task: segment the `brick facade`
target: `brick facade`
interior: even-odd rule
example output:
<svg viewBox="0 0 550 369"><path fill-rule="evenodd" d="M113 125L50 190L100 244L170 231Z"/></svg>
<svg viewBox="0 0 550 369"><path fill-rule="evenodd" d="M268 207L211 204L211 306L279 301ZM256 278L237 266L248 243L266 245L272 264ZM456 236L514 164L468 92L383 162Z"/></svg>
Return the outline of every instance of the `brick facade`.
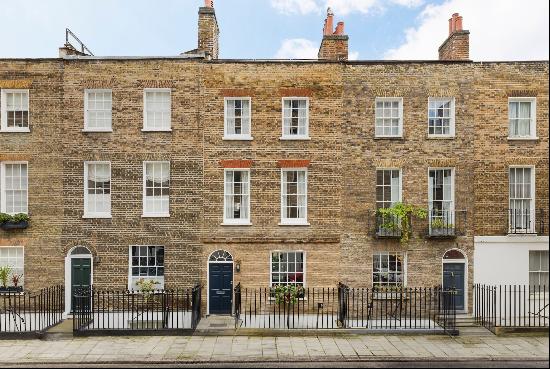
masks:
<svg viewBox="0 0 550 369"><path fill-rule="evenodd" d="M29 212L32 224L27 230L0 233L0 246L25 246L25 279L28 290L64 282L64 258L73 246L87 246L94 256L94 284L101 288L127 288L130 245L157 245L165 247L166 287L185 287L198 282L207 285L208 255L219 249L228 250L240 267L233 280L254 288L270 285L270 251L292 250L306 252L306 285L311 286L335 286L338 280L357 287L371 287L374 251L397 251L407 255L407 285L429 287L441 284L442 257L448 249L462 249L468 261L468 279L473 282L473 235L506 235L508 196L508 165L521 164L536 166L536 207L544 209L548 225L548 62L477 63L466 61L402 62L264 61L222 61L217 59L217 45L207 45L212 58L181 57L177 58L75 58L20 60L0 60L0 89L26 85L30 91L31 133L0 133L0 160L29 160ZM428 208L428 168L453 167L455 172L455 209L466 212L465 234L447 241L426 238L427 220L413 220L413 236L408 244L375 238L373 216L376 206L376 168L401 168L404 202ZM84 161L110 161L112 170L112 219L83 219ZM142 218L143 162L149 160L170 161L170 218ZM308 167L308 224L301 226L281 226L281 168ZM224 169L249 168L251 175L251 225L223 225ZM537 97L537 140L508 141L508 96ZM170 88L172 99L172 132L143 132L143 88ZM84 132L84 91L88 88L112 89L112 132ZM225 97L251 97L252 140L224 140L224 101ZM403 138L375 139L375 99L379 97L403 97ZM309 97L309 140L282 140L282 99L286 97ZM454 97L455 103L456 137L441 139L428 138L427 106L429 97ZM200 10L215 17L213 9L207 7Z"/></svg>

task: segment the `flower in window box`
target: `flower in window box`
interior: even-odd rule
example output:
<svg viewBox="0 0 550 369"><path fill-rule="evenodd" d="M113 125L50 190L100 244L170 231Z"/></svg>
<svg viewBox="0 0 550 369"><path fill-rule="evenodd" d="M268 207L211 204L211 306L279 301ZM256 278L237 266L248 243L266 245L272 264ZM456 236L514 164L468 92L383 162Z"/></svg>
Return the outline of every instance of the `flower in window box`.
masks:
<svg viewBox="0 0 550 369"><path fill-rule="evenodd" d="M28 227L29 216L26 214L20 213L12 216L4 213L0 213L0 228L5 230L18 229L24 229Z"/></svg>

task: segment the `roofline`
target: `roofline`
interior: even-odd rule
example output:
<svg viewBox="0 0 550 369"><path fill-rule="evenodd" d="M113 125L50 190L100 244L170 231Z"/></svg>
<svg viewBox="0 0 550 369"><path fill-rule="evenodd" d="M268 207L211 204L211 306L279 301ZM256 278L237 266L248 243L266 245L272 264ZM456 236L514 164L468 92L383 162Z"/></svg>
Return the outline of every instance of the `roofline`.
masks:
<svg viewBox="0 0 550 369"><path fill-rule="evenodd" d="M238 64L252 64L256 63L261 64L334 64L357 65L394 64L493 64L534 64L549 63L549 60L523 60L501 61L484 61L462 60L439 60L435 59L429 60L424 59L414 60L358 60L338 61L311 59L225 59L209 60L205 59L203 54L183 54L174 56L71 56L66 56L62 58L0 58L0 62L13 61L37 61L88 61L103 60L107 61L112 60L128 61L141 60L198 60L206 63L219 64L229 63Z"/></svg>

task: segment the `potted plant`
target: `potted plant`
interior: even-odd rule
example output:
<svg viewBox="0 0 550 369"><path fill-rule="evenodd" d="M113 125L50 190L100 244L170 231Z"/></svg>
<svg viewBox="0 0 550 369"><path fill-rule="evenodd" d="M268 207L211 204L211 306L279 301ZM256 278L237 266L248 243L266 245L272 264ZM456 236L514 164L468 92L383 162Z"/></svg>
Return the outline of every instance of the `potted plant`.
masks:
<svg viewBox="0 0 550 369"><path fill-rule="evenodd" d="M2 266L4 267L0 267L0 282L2 286L0 288L0 292L10 292L8 286L8 282L10 275L12 271L12 268L8 266Z"/></svg>
<svg viewBox="0 0 550 369"><path fill-rule="evenodd" d="M23 287L21 286L19 286L19 284L23 276L21 273L21 275L14 273L12 276L11 280L13 285L12 290L13 288L14 292L23 292Z"/></svg>
<svg viewBox="0 0 550 369"><path fill-rule="evenodd" d="M4 213L0 213L0 226L3 230L24 229L28 228L29 224L29 217L27 214L21 213L13 215L6 214Z"/></svg>
<svg viewBox="0 0 550 369"><path fill-rule="evenodd" d="M439 218L432 218L432 219L430 223L430 236L453 236L455 232L454 224L449 223L445 222L443 218L437 217Z"/></svg>
<svg viewBox="0 0 550 369"><path fill-rule="evenodd" d="M302 298L304 295L303 287L295 285L278 285L274 287L273 292L275 296L275 301L277 305L284 305L287 317L286 322L287 329L290 329L290 311L291 307L297 303L299 298Z"/></svg>
<svg viewBox="0 0 550 369"><path fill-rule="evenodd" d="M412 216L424 220L427 216L427 210L413 205L401 203L397 203L389 208L382 208L378 209L378 213L382 220L380 227L385 232L391 232L400 237L401 243L406 243L409 241L411 233L411 222Z"/></svg>
<svg viewBox="0 0 550 369"><path fill-rule="evenodd" d="M143 295L145 302L148 302L151 296L153 296L155 292L155 286L159 284L160 284L160 282L150 279L146 279L142 278L137 282L136 283L140 293Z"/></svg>

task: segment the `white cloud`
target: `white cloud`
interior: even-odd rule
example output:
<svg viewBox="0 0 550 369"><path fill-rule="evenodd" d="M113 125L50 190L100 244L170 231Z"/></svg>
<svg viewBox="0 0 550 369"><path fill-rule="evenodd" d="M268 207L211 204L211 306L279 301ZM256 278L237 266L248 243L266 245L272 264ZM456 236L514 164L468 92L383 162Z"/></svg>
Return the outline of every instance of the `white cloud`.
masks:
<svg viewBox="0 0 550 369"><path fill-rule="evenodd" d="M294 14L296 13L301 14L305 14L317 12L320 10L318 5L319 5L317 0L271 0L271 4L273 8L284 14Z"/></svg>
<svg viewBox="0 0 550 369"><path fill-rule="evenodd" d="M438 48L448 36L448 20L452 13L459 12L464 18L464 29L470 30L470 58L474 60L525 60L542 59L547 60L549 56L549 0L523 0L520 5L514 1L490 0L449 0L443 4L435 6L430 4L422 11L419 17L419 27L405 30L405 41L396 48L389 50L385 53L385 59L438 59Z"/></svg>
<svg viewBox="0 0 550 369"><path fill-rule="evenodd" d="M278 59L317 59L318 54L319 46L318 44L310 40L304 39L287 39L282 42L281 46L277 52L275 57Z"/></svg>
<svg viewBox="0 0 550 369"><path fill-rule="evenodd" d="M321 13L325 11L330 6L337 15L341 16L356 12L365 14L369 13L373 10L381 10L388 5L396 5L408 7L414 7L419 6L425 1L422 0L348 0L271 0L272 7L284 14L298 14Z"/></svg>
<svg viewBox="0 0 550 369"><path fill-rule="evenodd" d="M349 60L358 60L359 58L359 52L355 51L351 51L350 53L349 51Z"/></svg>

